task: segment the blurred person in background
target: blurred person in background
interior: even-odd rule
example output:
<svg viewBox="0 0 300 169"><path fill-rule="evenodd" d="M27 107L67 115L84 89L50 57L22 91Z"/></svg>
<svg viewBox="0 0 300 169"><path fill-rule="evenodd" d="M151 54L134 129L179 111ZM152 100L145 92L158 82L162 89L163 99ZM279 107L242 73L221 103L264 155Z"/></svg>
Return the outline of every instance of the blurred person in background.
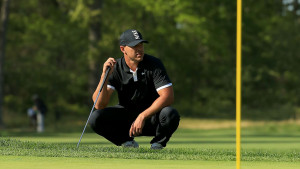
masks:
<svg viewBox="0 0 300 169"><path fill-rule="evenodd" d="M37 127L37 114L35 110L34 111L33 107L32 107L27 110L27 114L29 118L30 127L34 128L36 131Z"/></svg>
<svg viewBox="0 0 300 169"><path fill-rule="evenodd" d="M44 132L45 128L45 126L44 121L47 110L47 107L43 100L36 94L35 95L34 94L32 98L34 103L32 110L36 112L36 122L37 132L42 133L40 132Z"/></svg>

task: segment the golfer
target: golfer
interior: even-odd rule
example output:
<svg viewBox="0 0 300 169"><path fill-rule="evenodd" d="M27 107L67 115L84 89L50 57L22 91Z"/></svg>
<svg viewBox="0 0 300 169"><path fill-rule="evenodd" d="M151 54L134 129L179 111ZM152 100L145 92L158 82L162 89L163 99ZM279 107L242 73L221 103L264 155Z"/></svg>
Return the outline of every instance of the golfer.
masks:
<svg viewBox="0 0 300 169"><path fill-rule="evenodd" d="M159 59L144 53L144 44L149 42L144 40L140 32L133 29L125 31L120 37L120 49L124 56L118 59L110 58L103 64L103 72L98 86L92 97L95 101L106 72L107 68L111 67L108 78L105 83L98 100L95 106L97 110L93 112L90 121L90 125L95 132L118 146L139 148L139 144L133 138L139 136L154 136L151 142L151 149L160 149L164 148L172 135L176 130L179 124L180 117L176 109L170 107L174 100L173 88L164 66ZM115 90L118 94L119 104L111 107L107 107L111 96Z"/></svg>

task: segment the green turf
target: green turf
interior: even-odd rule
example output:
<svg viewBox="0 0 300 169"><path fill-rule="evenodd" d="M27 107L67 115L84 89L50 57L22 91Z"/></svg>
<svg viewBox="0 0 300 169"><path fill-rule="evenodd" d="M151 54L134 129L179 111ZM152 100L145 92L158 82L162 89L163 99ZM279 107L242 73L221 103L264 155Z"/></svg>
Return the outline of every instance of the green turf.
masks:
<svg viewBox="0 0 300 169"><path fill-rule="evenodd" d="M30 133L15 133L1 132L0 143L0 153L1 159L0 168L9 168L9 166L28 166L28 168L35 168L30 165L35 162L39 166L45 165L45 167L54 168L63 168L75 166L74 168L110 168L124 168L124 165L129 168L162 168L157 165L164 165L164 168L200 168L199 166L206 168L235 168L235 129L229 129L199 130L193 129L179 129L174 135L166 148L160 151L149 149L151 137L139 137L135 139L140 143L140 149L125 149L114 146L109 142L93 133L86 133L83 138L79 149L75 148L81 133L46 133L42 134ZM287 127L276 131L271 127L266 126L258 128L250 128L242 130L242 164L243 168L251 167L267 169L286 168L300 168L300 134L299 125L291 128Z"/></svg>
<svg viewBox="0 0 300 169"><path fill-rule="evenodd" d="M78 158L56 157L35 157L13 156L0 156L1 161L0 168L11 169L52 169L64 169L68 168L79 169L94 169L92 168L102 169L160 169L158 168L167 169L228 169L233 169L236 165L234 161L207 161L185 160L157 160L135 159L128 159L106 158ZM294 169L299 168L300 163L298 162L293 163L283 162L242 162L241 167L244 169L269 169Z"/></svg>

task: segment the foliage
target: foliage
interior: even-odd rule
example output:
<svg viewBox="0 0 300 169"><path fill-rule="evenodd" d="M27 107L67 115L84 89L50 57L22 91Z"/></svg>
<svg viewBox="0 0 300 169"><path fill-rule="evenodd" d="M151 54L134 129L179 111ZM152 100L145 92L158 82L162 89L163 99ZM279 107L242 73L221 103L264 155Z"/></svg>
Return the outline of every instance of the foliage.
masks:
<svg viewBox="0 0 300 169"><path fill-rule="evenodd" d="M32 104L31 100L31 96L36 93L40 95L45 99L52 111L56 109L62 111L72 111L72 106L81 107L85 107L87 94L85 91L87 87L86 82L87 67L85 55L87 48L86 44L88 43L85 29L80 28L76 22L70 22L69 16L63 11L49 1L29 1L30 3L23 1L13 4L11 8L10 23L10 28L8 34L7 57L5 66L6 70L6 87L5 89L6 93L5 100L7 105L14 107L15 111L21 112ZM81 102L81 105L77 105L77 102Z"/></svg>
<svg viewBox="0 0 300 169"><path fill-rule="evenodd" d="M147 1L133 0L123 1L117 0L103 1L102 9L94 10L90 8L94 1L50 0L32 0L28 1L11 1L9 28L7 35L7 43L5 69L4 105L8 111L23 112L32 104L31 97L34 93L40 94L47 102L50 112L60 111L65 114L87 114L91 105L90 87L88 83L91 77L99 79L101 68L104 60L109 57L121 57L118 45L118 37L125 29L134 28L140 30L145 38L151 42L145 46L146 52L159 58L164 62L174 86L176 100L174 105L183 116L234 118L235 114L235 56L236 2L229 0L212 0L208 1L190 0L167 0ZM298 43L300 39L300 17L296 12L289 10L279 1L260 1L248 0L243 5L243 113L245 118L263 119L270 119L295 118L299 109L299 68L298 63L300 50ZM101 22L101 39L96 43L97 51L91 56L89 46L89 25L97 19ZM96 68L99 72L90 77L90 61L95 62ZM112 104L118 103L115 96Z"/></svg>
<svg viewBox="0 0 300 169"><path fill-rule="evenodd" d="M255 1L247 1L245 5L244 22L244 67L244 100L246 109L249 113L255 111L263 110L264 116L277 116L276 119L293 117L296 118L296 112L295 108L299 107L299 98L297 97L300 93L297 83L299 82L299 69L296 63L298 63L300 57L299 54L300 50L297 43L300 39L299 33L300 27L300 15L296 15L291 12L282 15L283 7L280 1L267 1L264 3L258 3ZM254 12L258 15L253 15ZM260 12L264 10L266 12Z"/></svg>

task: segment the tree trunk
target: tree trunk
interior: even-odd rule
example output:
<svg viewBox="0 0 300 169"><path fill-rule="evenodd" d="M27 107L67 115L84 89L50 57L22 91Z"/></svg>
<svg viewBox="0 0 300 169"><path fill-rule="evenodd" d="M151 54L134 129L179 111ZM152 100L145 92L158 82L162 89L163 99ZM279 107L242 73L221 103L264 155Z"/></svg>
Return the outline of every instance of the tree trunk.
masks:
<svg viewBox="0 0 300 169"><path fill-rule="evenodd" d="M88 58L89 64L90 73L89 78L89 90L90 94L93 94L98 84L100 77L101 74L98 73L103 69L98 70L99 66L98 65L102 63L97 63L97 59L95 58L99 57L99 48L98 44L101 39L101 20L99 15L94 15L96 16L91 16L89 26L89 54ZM92 4L90 6L90 10L92 11L101 10L102 6L102 0L94 0Z"/></svg>
<svg viewBox="0 0 300 169"><path fill-rule="evenodd" d="M3 119L3 100L4 96L3 92L4 86L3 88L4 82L4 72L3 74L4 69L3 66L4 66L5 48L5 38L7 25L9 12L9 8L8 8L10 0L3 0L2 2L1 17L0 36L0 128L4 126Z"/></svg>
<svg viewBox="0 0 300 169"><path fill-rule="evenodd" d="M299 13L298 15L298 12L299 8L299 4L298 0L295 0L294 3L294 14L296 19L298 17L296 16L300 15Z"/></svg>

